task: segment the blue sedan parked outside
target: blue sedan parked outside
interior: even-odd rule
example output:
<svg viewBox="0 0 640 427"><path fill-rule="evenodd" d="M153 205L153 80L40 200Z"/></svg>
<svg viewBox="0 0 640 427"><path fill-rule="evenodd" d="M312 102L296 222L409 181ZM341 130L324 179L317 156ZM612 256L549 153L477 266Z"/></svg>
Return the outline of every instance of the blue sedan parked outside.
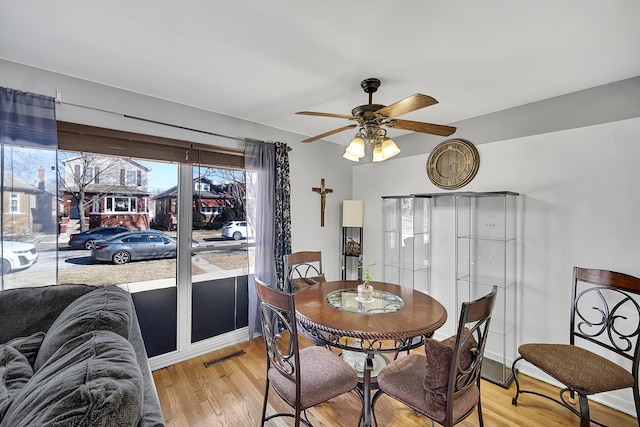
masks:
<svg viewBox="0 0 640 427"><path fill-rule="evenodd" d="M88 230L83 232L71 234L68 244L70 247L75 248L93 249L95 242L101 240L109 238L121 233L128 232L131 230L123 226L117 226L115 227L100 227Z"/></svg>

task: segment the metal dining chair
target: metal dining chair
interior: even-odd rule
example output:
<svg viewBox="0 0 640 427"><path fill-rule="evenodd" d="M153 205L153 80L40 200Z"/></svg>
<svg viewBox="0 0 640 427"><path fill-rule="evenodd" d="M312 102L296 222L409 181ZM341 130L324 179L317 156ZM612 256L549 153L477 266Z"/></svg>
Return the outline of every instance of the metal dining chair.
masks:
<svg viewBox="0 0 640 427"><path fill-rule="evenodd" d="M520 394L527 393L543 397L560 404L580 417L580 427L587 427L592 424L604 425L591 419L588 400L589 395L632 387L637 419L640 415L639 373L640 349L638 343L640 332L640 279L626 274L603 270L574 267L573 276L569 338L569 343L528 343L520 345L518 351L520 355L513 363L512 370L516 384L516 394L512 401L512 405L517 405ZM565 386L559 393L559 399L534 391L521 389L516 366L521 361L529 362ZM579 403L579 411L566 400L566 392L572 400L577 392ZM630 365L630 371L618 363L625 360Z"/></svg>
<svg viewBox="0 0 640 427"><path fill-rule="evenodd" d="M351 391L357 386L358 376L352 367L337 355L324 347L316 346L299 349L295 310L294 295L268 287L265 283L256 278L255 281L267 358L267 373L261 424L276 417L294 417L296 427L302 423L307 426L313 426L306 416L306 409ZM269 391L271 387L286 403L294 409L294 413L278 413L266 416Z"/></svg>
<svg viewBox="0 0 640 427"><path fill-rule="evenodd" d="M489 325L498 287L494 286L492 292L477 300L463 303L459 320L457 334L441 341L430 338L425 340L425 355L413 353L395 360L380 371L377 378L379 388L372 401L372 406L375 420L375 406L379 398L385 394L399 401L419 413L446 427L459 423L470 415L477 406L479 424L483 427L480 393L480 376L486 341L489 331Z"/></svg>
<svg viewBox="0 0 640 427"><path fill-rule="evenodd" d="M325 276L322 270L322 260L321 251L301 251L290 254L284 255L284 261L287 280L286 292L295 292L305 287L326 281Z"/></svg>

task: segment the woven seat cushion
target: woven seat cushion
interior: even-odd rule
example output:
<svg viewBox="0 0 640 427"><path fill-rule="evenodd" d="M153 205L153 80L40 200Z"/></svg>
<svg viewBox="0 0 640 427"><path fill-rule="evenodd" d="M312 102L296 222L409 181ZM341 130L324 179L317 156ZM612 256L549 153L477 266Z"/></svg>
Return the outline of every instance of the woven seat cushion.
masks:
<svg viewBox="0 0 640 427"><path fill-rule="evenodd" d="M634 378L627 370L597 354L577 346L562 344L529 343L521 345L518 349L521 356L529 362L565 385L583 394L592 394L630 387L634 385Z"/></svg>
<svg viewBox="0 0 640 427"><path fill-rule="evenodd" d="M301 400L302 409L308 408L354 389L358 381L358 377L354 369L340 357L324 347L315 346L300 350ZM278 370L272 367L268 373L269 380L276 391L288 404L295 407L296 393L295 383L282 375Z"/></svg>
<svg viewBox="0 0 640 427"><path fill-rule="evenodd" d="M430 404L427 398L427 390L424 386L424 380L432 374L427 370L427 358L423 355L413 353L394 361L381 370L377 377L378 386L388 395L439 423L444 423L446 406ZM453 417L455 422L466 415L477 403L480 391L474 386L460 396L453 408Z"/></svg>

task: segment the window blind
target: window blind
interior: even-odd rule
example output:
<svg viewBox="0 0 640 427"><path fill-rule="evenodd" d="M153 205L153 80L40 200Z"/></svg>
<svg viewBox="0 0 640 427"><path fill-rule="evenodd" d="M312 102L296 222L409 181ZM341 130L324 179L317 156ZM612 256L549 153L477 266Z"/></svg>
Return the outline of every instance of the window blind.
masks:
<svg viewBox="0 0 640 427"><path fill-rule="evenodd" d="M198 143L117 130L73 123L69 122L57 121L57 130L58 146L59 150L111 155L129 158L136 158L184 163L201 164L214 167L221 167L239 169L244 169L244 151Z"/></svg>

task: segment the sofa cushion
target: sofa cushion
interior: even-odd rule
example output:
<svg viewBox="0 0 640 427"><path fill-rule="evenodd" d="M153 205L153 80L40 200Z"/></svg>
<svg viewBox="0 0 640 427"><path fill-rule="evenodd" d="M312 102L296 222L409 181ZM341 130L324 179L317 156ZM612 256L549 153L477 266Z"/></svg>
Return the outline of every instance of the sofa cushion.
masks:
<svg viewBox="0 0 640 427"><path fill-rule="evenodd" d="M25 356L12 346L5 345L0 348L0 420L1 420L17 394L22 390L33 375L33 369Z"/></svg>
<svg viewBox="0 0 640 427"><path fill-rule="evenodd" d="M68 305L53 323L47 332L41 346L34 364L34 371L38 371L45 362L52 355L65 343L71 339L90 331L99 330L107 330L115 332L123 337L128 338L131 325L132 310L131 299L127 291L115 286L104 286L96 289L79 297Z"/></svg>
<svg viewBox="0 0 640 427"><path fill-rule="evenodd" d="M26 357L32 367L33 367L34 363L41 345L43 341L45 334L44 332L37 332L27 337L19 337L12 340L4 344L0 344L0 349L4 346L10 346L14 348Z"/></svg>
<svg viewBox="0 0 640 427"><path fill-rule="evenodd" d="M27 336L39 331L47 331L55 320L68 304L80 296L96 289L93 285L55 285L39 287L29 287L3 290L0 294L0 312L2 316L2 326L0 330L0 343L6 342L14 338Z"/></svg>
<svg viewBox="0 0 640 427"><path fill-rule="evenodd" d="M143 396L141 372L136 360L136 355L128 341L119 335L109 331L92 331L79 336L62 345L33 376L27 384L15 398L2 421L0 427L53 426L100 427L137 426L141 417L141 408Z"/></svg>

